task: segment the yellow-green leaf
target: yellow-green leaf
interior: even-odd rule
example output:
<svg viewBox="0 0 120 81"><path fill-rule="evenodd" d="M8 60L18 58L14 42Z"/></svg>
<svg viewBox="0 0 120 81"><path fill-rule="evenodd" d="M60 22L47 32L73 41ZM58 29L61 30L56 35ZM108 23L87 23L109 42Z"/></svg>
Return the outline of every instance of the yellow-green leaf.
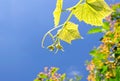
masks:
<svg viewBox="0 0 120 81"><path fill-rule="evenodd" d="M64 74L66 73L62 74L60 78L62 80L60 81L64 81L65 77L66 79L66 74Z"/></svg>
<svg viewBox="0 0 120 81"><path fill-rule="evenodd" d="M112 11L109 7L104 0L86 0L86 3L80 4L75 5L73 9L71 11L79 21L84 21L85 23L97 26L102 26L103 22L102 21L106 16L110 15Z"/></svg>
<svg viewBox="0 0 120 81"><path fill-rule="evenodd" d="M53 74L59 70L59 68L55 68L55 67L51 69L51 74Z"/></svg>
<svg viewBox="0 0 120 81"><path fill-rule="evenodd" d="M42 73L43 74L39 74L38 77L44 79L48 77L46 74Z"/></svg>
<svg viewBox="0 0 120 81"><path fill-rule="evenodd" d="M56 27L59 23L62 10L62 8L63 0L57 0L56 7L53 13L54 19L54 23Z"/></svg>
<svg viewBox="0 0 120 81"><path fill-rule="evenodd" d="M33 81L40 81L39 78L37 78Z"/></svg>
<svg viewBox="0 0 120 81"><path fill-rule="evenodd" d="M103 32L101 28L100 27L96 27L91 29L88 31L88 34L91 34Z"/></svg>
<svg viewBox="0 0 120 81"><path fill-rule="evenodd" d="M81 38L80 34L78 30L78 25L75 24L71 22L67 22L63 27L58 33L58 38L59 38L64 41L68 43L71 43L71 41L77 39Z"/></svg>

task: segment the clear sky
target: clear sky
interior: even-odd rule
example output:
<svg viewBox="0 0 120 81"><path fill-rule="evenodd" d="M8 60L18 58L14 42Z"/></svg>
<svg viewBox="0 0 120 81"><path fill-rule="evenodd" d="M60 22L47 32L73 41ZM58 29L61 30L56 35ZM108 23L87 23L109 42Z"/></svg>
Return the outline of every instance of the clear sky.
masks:
<svg viewBox="0 0 120 81"><path fill-rule="evenodd" d="M85 22L80 22L74 17L70 20L76 22L74 23L79 23L79 30L84 39L80 40L73 41L71 46L68 44L63 42L63 47L64 45L65 52L59 52L56 54L45 49L41 48L41 41L43 36L47 31L53 27L53 17L52 13L55 7L56 0L0 0L0 81L33 81L37 74L41 71L43 71L44 66L51 66L60 67L60 73L67 72L68 76L72 76L72 73L75 72L83 76L83 77L82 81L86 81L86 78L88 73L86 70L85 65L85 61L90 59L89 51L95 46L97 46L100 44L99 40L102 36L102 34L87 35L87 31L91 28L91 26L84 23ZM66 8L74 5L80 0L64 0L64 8ZM105 0L110 4L120 2L119 0ZM64 13L62 16L61 23L63 23L66 18L67 18L68 14ZM46 44L50 43L48 42L50 41L46 40Z"/></svg>

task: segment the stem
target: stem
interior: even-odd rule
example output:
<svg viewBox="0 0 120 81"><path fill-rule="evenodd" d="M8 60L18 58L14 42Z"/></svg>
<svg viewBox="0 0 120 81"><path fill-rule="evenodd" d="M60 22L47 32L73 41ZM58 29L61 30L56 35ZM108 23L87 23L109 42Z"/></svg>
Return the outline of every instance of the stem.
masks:
<svg viewBox="0 0 120 81"><path fill-rule="evenodd" d="M64 12L69 11L66 9L64 10L61 11Z"/></svg>
<svg viewBox="0 0 120 81"><path fill-rule="evenodd" d="M81 3L84 1L82 0L81 0L74 6L66 9L66 11L71 11Z"/></svg>
<svg viewBox="0 0 120 81"><path fill-rule="evenodd" d="M58 26L53 28L46 33L43 37L42 40L42 44L41 45L44 49L44 43L45 39L47 36L49 34L53 31L61 27L62 26L64 25L62 24Z"/></svg>
<svg viewBox="0 0 120 81"><path fill-rule="evenodd" d="M72 12L71 12L67 19L64 23L62 28L60 29L64 28L64 26L71 18L73 14ZM58 35L60 35L58 34L62 32L61 31L57 34Z"/></svg>
<svg viewBox="0 0 120 81"><path fill-rule="evenodd" d="M65 22L65 24L70 20L73 14L72 11Z"/></svg>
<svg viewBox="0 0 120 81"><path fill-rule="evenodd" d="M54 42L54 37L50 32L49 35L52 39Z"/></svg>
<svg viewBox="0 0 120 81"><path fill-rule="evenodd" d="M78 5L84 1L82 0L81 0L75 5Z"/></svg>
<svg viewBox="0 0 120 81"><path fill-rule="evenodd" d="M44 49L44 43L45 39L49 33L50 37L51 35L53 40L54 39L52 35L51 32L57 29L57 28L61 28L60 27L65 25L71 18L73 14L71 10L71 12L69 16L65 22L64 24L58 26L53 28L46 33L42 39L42 44L41 45ZM80 0L76 5L76 6L80 4L83 0ZM64 11L64 10L63 9L63 11Z"/></svg>
<svg viewBox="0 0 120 81"><path fill-rule="evenodd" d="M71 18L73 14L71 9L71 12L69 16L65 22L65 23L69 21ZM80 4L83 0L80 0L75 6L75 7ZM74 8L73 6L72 10Z"/></svg>
<svg viewBox="0 0 120 81"><path fill-rule="evenodd" d="M55 53L56 55L59 50L57 48Z"/></svg>

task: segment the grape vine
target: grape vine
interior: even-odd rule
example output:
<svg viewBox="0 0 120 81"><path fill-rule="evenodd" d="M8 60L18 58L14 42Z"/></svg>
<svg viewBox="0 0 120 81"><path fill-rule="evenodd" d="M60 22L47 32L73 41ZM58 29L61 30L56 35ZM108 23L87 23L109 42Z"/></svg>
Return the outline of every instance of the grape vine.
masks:
<svg viewBox="0 0 120 81"><path fill-rule="evenodd" d="M112 13L112 10L107 4L104 0L81 0L74 6L66 9L62 9L63 4L63 0L57 0L56 7L53 13L54 19L54 21L55 27L47 32L44 36L42 42L42 47L44 47L44 42L47 35L48 35L52 38L53 42L53 44L52 44L47 47L50 51L54 51L56 47L57 51L56 49L56 54L58 50L62 50L63 52L63 47L60 43L61 39L62 40L70 44L71 44L71 41L74 40L78 39L82 39L82 37L79 32L78 29L78 25L70 21L71 17L74 16L80 21L83 21L88 24L95 26L102 26L103 24L103 20L104 18ZM70 13L70 14L66 20L62 25L59 25L61 14L66 12L69 11ZM51 33L55 30L57 30L57 33L54 35Z"/></svg>
<svg viewBox="0 0 120 81"><path fill-rule="evenodd" d="M62 9L63 1L64 0L57 0L56 7L53 13L54 17L54 21L55 27L47 32L44 36L42 40L42 47L44 47L44 43L47 36L49 35L52 39L53 43L47 47L50 51L54 51L57 48L56 53L60 50L64 51L63 48L63 47L60 42L62 40L70 44L71 44L71 41L74 40L82 38L78 30L78 25L70 21L71 17L74 16L80 21L84 21L86 23L96 27L93 28L88 31L89 34L92 34L100 32L104 33L104 35L100 40L102 44L98 47L94 48L91 52L90 50L90 54L92 57L91 61L88 61L87 64L87 68L86 68L89 72L89 74L87 78L88 81L120 81L120 4L114 4L109 7L105 1L103 0L81 0L74 6L66 9ZM81 77L77 75L75 75L75 79L66 79L66 75L64 72L62 75L57 73L58 68L52 67L49 71L48 68L45 68L45 71L38 74L38 77L33 81L80 81L81 79ZM62 25L59 25L61 13L68 11L70 12L70 13L69 17L66 20ZM58 32L54 35L51 33L56 30ZM104 18L104 23L103 21Z"/></svg>

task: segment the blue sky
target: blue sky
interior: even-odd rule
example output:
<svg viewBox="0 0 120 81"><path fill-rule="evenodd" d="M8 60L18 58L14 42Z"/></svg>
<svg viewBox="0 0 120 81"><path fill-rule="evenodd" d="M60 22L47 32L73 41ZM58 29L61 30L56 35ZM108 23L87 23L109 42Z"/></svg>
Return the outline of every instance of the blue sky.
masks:
<svg viewBox="0 0 120 81"><path fill-rule="evenodd" d="M60 69L60 73L66 72L70 77L73 72L76 72L81 75L83 76L83 77L82 81L86 81L86 78L88 73L85 68L85 61L90 59L89 51L95 46L97 46L100 44L99 40L102 36L102 34L87 35L87 31L91 28L91 26L86 24L83 22L80 23L75 17L72 17L71 21L74 21L75 23L79 23L79 30L84 39L80 40L73 41L71 46L68 44L64 42L62 42L63 46L64 46L65 52L59 52L56 54L47 50L48 49L43 49L41 46L41 41L43 36L47 31L53 27L53 17L52 13L55 7L56 0L50 0L52 1L46 0L0 0L0 81L33 81L37 74L46 66L50 67L51 66L59 67ZM75 5L79 0L73 1L75 0L64 0L64 8L66 8ZM68 14L64 13L62 15L61 23L63 23L65 19L66 19ZM106 0L108 4L119 2L119 0ZM49 43L48 39L47 41L46 39L46 43Z"/></svg>

